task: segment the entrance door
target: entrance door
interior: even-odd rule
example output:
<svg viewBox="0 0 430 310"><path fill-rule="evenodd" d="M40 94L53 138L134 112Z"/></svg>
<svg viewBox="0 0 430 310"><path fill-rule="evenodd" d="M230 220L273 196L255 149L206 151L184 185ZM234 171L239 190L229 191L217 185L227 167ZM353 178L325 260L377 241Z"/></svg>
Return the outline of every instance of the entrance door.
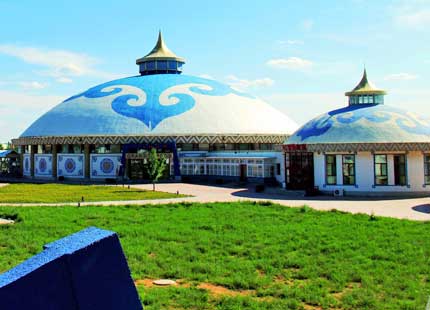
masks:
<svg viewBox="0 0 430 310"><path fill-rule="evenodd" d="M245 181L247 180L247 165L245 164L240 164L240 181L244 182Z"/></svg>
<svg viewBox="0 0 430 310"><path fill-rule="evenodd" d="M145 168L144 159L129 159L129 178L132 180L142 180L147 178L147 174L145 170Z"/></svg>
<svg viewBox="0 0 430 310"><path fill-rule="evenodd" d="M394 162L394 177L395 185L399 185L403 186L406 185L406 156L403 154L399 155L395 155L393 156Z"/></svg>
<svg viewBox="0 0 430 310"><path fill-rule="evenodd" d="M314 189L314 174L313 153L303 152L291 152L286 154L286 179L287 189L299 190Z"/></svg>

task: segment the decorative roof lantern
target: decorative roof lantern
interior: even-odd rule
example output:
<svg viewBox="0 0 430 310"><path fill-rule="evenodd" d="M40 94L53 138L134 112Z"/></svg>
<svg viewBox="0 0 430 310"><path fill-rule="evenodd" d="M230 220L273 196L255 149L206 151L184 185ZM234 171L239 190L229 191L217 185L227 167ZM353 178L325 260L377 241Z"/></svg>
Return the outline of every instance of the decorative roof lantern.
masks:
<svg viewBox="0 0 430 310"><path fill-rule="evenodd" d="M150 53L145 56L141 58L136 60L136 64L139 65L139 71L141 75L164 74L180 74L182 71L182 66L186 60L176 55L168 48L164 42L162 35L160 30L157 42L155 46Z"/></svg>
<svg viewBox="0 0 430 310"><path fill-rule="evenodd" d="M386 95L386 91L379 89L375 87L368 81L366 69L364 69L363 77L357 86L351 91L345 93L345 95L349 97L349 105L358 105L365 104L370 105L384 104L384 95Z"/></svg>

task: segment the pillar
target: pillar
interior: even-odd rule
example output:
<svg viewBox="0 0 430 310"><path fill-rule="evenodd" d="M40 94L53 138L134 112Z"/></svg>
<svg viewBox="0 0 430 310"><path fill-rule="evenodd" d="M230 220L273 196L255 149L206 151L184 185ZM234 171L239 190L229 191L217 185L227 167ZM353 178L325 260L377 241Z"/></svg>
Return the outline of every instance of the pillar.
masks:
<svg viewBox="0 0 430 310"><path fill-rule="evenodd" d="M181 177L180 166L180 162L176 146L176 143L174 143L173 148L173 157L174 173L174 177L176 181L181 181L182 178Z"/></svg>
<svg viewBox="0 0 430 310"><path fill-rule="evenodd" d="M52 144L52 175L54 179L57 179L57 155L58 145L54 144L53 146Z"/></svg>
<svg viewBox="0 0 430 310"><path fill-rule="evenodd" d="M84 146L84 151L85 169L85 177L86 179L90 179L90 146L87 142Z"/></svg>
<svg viewBox="0 0 430 310"><path fill-rule="evenodd" d="M31 145L30 152L30 169L31 177L34 177L35 167L35 154L37 151L37 145Z"/></svg>
<svg viewBox="0 0 430 310"><path fill-rule="evenodd" d="M19 175L22 176L23 176L24 157L25 151L26 146L22 145L21 147L20 145L19 162Z"/></svg>

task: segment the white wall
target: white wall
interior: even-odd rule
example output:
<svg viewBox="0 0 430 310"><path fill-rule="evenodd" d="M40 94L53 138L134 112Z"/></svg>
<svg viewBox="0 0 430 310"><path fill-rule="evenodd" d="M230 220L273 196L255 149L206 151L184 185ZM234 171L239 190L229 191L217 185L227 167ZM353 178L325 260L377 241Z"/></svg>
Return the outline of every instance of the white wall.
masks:
<svg viewBox="0 0 430 310"><path fill-rule="evenodd" d="M276 157L275 164L275 176L277 181L281 184L285 183L285 153L283 152L275 152L272 154ZM280 175L277 175L276 163L277 164L279 163L280 165Z"/></svg>
<svg viewBox="0 0 430 310"><path fill-rule="evenodd" d="M337 189L342 189L347 193L366 193L373 194L393 192L413 192L417 193L426 192L430 192L430 185L424 185L424 156L422 152L411 152L407 153L406 165L407 171L407 185L403 186L398 186L394 185L394 162L393 158L394 154L387 154L387 160L389 185L385 186L374 186L374 155L369 152L360 152L355 156L356 166L356 185L343 185L342 164L342 156L338 153L337 160L337 185L325 185L325 154L314 153L314 158L315 184L321 191L328 192L332 192Z"/></svg>

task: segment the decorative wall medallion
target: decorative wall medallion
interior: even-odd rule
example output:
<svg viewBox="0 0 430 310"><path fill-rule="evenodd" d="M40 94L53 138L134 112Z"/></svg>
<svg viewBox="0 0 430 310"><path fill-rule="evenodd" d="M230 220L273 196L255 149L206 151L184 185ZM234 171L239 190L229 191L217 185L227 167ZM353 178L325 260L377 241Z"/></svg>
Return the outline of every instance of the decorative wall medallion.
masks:
<svg viewBox="0 0 430 310"><path fill-rule="evenodd" d="M64 166L67 172L70 174L74 172L76 168L76 164L74 160L75 159L69 158L67 158L65 162Z"/></svg>
<svg viewBox="0 0 430 310"><path fill-rule="evenodd" d="M113 171L115 166L113 161L109 158L104 158L100 163L100 170L105 174L111 174Z"/></svg>
<svg viewBox="0 0 430 310"><path fill-rule="evenodd" d="M44 173L46 171L47 167L47 163L45 158L41 158L39 161L39 171L40 173Z"/></svg>

